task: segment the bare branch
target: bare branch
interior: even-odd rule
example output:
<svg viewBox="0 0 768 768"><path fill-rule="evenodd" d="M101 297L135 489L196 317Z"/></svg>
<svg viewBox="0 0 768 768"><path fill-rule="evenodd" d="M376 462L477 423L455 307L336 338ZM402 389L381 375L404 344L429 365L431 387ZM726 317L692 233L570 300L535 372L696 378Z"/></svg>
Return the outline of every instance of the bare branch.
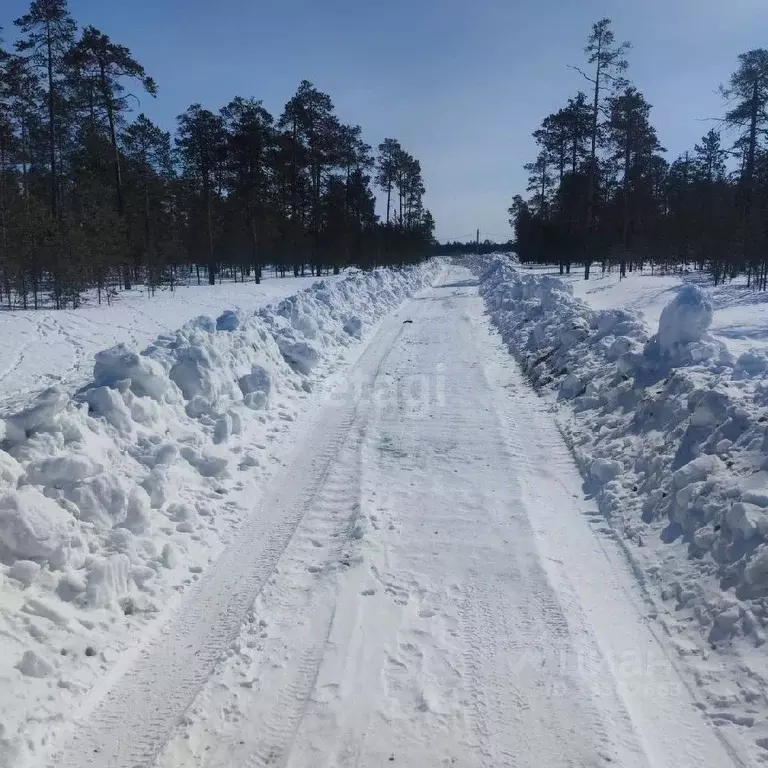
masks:
<svg viewBox="0 0 768 768"><path fill-rule="evenodd" d="M595 79L590 77L580 68L576 66L572 65L567 65L567 67L576 71L580 74L589 82L595 84Z"/></svg>

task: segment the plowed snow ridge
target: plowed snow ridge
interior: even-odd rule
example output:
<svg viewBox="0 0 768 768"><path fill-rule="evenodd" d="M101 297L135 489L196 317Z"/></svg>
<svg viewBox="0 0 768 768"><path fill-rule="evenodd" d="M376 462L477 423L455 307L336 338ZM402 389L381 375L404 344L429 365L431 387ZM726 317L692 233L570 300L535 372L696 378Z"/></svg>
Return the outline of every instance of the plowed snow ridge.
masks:
<svg viewBox="0 0 768 768"><path fill-rule="evenodd" d="M253 283L225 284L213 286L179 285L173 293L164 289L151 298L141 289L121 293L110 305L91 303L75 310L0 311L0 414L15 410L47 387L57 385L70 391L87 382L92 374L94 354L119 342L141 350L163 332L171 332L196 316L212 313L218 314L224 309L255 311L311 285L317 278L266 279L259 286Z"/></svg>

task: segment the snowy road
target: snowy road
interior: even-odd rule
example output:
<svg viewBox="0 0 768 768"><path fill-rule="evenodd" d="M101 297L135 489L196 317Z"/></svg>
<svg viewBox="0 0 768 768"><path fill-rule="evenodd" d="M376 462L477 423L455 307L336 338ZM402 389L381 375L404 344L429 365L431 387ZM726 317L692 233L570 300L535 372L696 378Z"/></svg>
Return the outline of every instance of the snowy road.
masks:
<svg viewBox="0 0 768 768"><path fill-rule="evenodd" d="M689 673L668 647L616 542L592 502L584 499L581 479L543 401L533 394L485 321L474 281L467 271L452 267L430 288L385 320L350 372L347 394L322 399L316 422L232 544L160 628L96 690L49 764L83 767L279 766L298 768L409 766L413 768L532 766L727 766L747 764L697 704Z"/></svg>

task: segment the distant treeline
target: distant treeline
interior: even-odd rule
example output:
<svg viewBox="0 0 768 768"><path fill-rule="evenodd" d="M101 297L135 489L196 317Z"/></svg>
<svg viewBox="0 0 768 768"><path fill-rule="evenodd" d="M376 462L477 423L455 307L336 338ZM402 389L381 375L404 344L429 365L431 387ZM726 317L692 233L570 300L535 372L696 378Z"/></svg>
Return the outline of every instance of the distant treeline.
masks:
<svg viewBox="0 0 768 768"><path fill-rule="evenodd" d="M488 254L498 252L511 252L514 248L514 244L512 240L502 243L493 242L487 239L479 244L475 241L462 242L456 241L442 243L438 243L435 247L435 253L442 255L484 254Z"/></svg>
<svg viewBox="0 0 768 768"><path fill-rule="evenodd" d="M509 212L516 234L516 248L522 261L560 263L562 271L570 271L571 263L584 263L587 278L592 259L601 262L603 270L616 264L622 273L650 262L661 266L690 265L710 272L716 282L745 272L753 286L765 289L768 281L768 50L758 49L740 55L738 67L722 90L724 113L718 123L733 140L726 146L718 128L711 128L692 149L668 163L650 118L651 106L626 77L629 43L617 44L608 18L594 24L586 48L587 66L572 68L587 84L587 92L578 92L566 105L546 117L534 134L540 152L528 166L530 197L516 196Z"/></svg>
<svg viewBox="0 0 768 768"><path fill-rule="evenodd" d="M336 271L347 265L392 265L419 260L433 251L433 218L423 205L424 187L420 164L393 139L384 139L376 153L363 141L361 127L339 122L330 97L304 80L277 119L256 99L236 97L217 112L195 103L179 116L173 136L143 115L129 114L138 101L131 92L157 96L157 85L130 51L93 26L80 28L68 11L66 0L34 0L27 14L14 21L17 38L12 52L0 45L0 306L78 306L84 289L127 289L140 282L152 289L187 275L212 283L223 275L259 281L263 265L276 265L281 274ZM386 215L381 222L375 212L374 181L386 198Z"/></svg>

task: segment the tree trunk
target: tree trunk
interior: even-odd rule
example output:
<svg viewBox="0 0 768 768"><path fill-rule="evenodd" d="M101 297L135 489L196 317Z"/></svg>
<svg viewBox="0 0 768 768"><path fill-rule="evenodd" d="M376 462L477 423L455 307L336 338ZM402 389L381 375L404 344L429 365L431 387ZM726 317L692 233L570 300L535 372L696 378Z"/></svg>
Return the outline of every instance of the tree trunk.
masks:
<svg viewBox="0 0 768 768"><path fill-rule="evenodd" d="M114 105L110 86L106 76L105 63L100 61L100 78L102 93L107 114L113 158L113 168L116 192L117 210L120 217L122 218L124 214L124 202L120 156L116 131L116 123L114 111Z"/></svg>
<svg viewBox="0 0 768 768"><path fill-rule="evenodd" d="M622 254L620 262L620 280L626 276L626 259L629 248L630 214L630 174L632 143L632 125L631 112L628 108L627 113L627 127L625 140L624 159L623 196L622 250Z"/></svg>
<svg viewBox="0 0 768 768"><path fill-rule="evenodd" d="M49 159L51 170L51 211L53 219L56 220L58 215L57 195L58 189L56 153L55 102L55 95L53 73L53 56L50 22L46 25L47 71L49 92L48 97L49 135Z"/></svg>
<svg viewBox="0 0 768 768"><path fill-rule="evenodd" d="M753 92L750 119L750 125L748 149L744 174L744 211L745 217L749 215L752 204L754 180L755 162L757 142L757 132L759 112L759 101L758 80L756 76L753 88Z"/></svg>
<svg viewBox="0 0 768 768"><path fill-rule="evenodd" d="M593 103L590 157L590 164L588 176L587 205L587 227L590 232L593 228L594 214L594 200L596 185L596 145L598 129L599 105L600 81L602 75L601 70L601 63L600 59L602 43L602 38L598 41L597 58L597 62Z"/></svg>
<svg viewBox="0 0 768 768"><path fill-rule="evenodd" d="M254 282L259 285L261 281L261 269L259 255L259 248L257 227L252 217L251 222L252 256L252 260L254 269Z"/></svg>

